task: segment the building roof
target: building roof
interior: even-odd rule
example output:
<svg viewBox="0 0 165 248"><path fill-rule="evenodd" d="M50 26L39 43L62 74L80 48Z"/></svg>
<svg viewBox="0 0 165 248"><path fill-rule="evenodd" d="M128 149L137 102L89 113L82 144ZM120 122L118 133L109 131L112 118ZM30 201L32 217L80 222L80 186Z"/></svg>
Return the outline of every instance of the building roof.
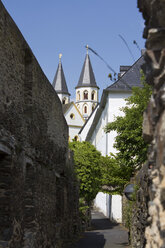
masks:
<svg viewBox="0 0 165 248"><path fill-rule="evenodd" d="M120 72L124 72L128 71L128 68L129 70L131 66L122 66L124 65L120 66Z"/></svg>
<svg viewBox="0 0 165 248"><path fill-rule="evenodd" d="M64 116L68 110L69 110L71 106L74 106L80 116L83 120L85 123L85 120L82 115L73 101L67 104L63 104L62 107Z"/></svg>
<svg viewBox="0 0 165 248"><path fill-rule="evenodd" d="M96 113L92 124L90 128L86 137L86 141L90 141L90 139L94 131L102 113L102 112L104 109L107 101L108 93L113 92L130 92L132 91L132 87L143 87L140 82L140 78L141 76L140 71L141 67L144 62L144 59L143 54L125 73L125 74L113 84L106 88L103 92L99 106Z"/></svg>
<svg viewBox="0 0 165 248"><path fill-rule="evenodd" d="M64 115L70 107L72 104L73 106L73 102L69 102L71 103L65 104L62 105L63 113Z"/></svg>
<svg viewBox="0 0 165 248"><path fill-rule="evenodd" d="M97 86L95 78L92 67L90 60L89 54L86 54L85 60L83 66L80 76L78 83L76 87L76 88L88 86L86 87L97 87L98 89L98 86Z"/></svg>
<svg viewBox="0 0 165 248"><path fill-rule="evenodd" d="M70 95L68 91L67 85L66 82L64 73L61 61L60 61L58 65L58 66L53 82L53 84L52 84L54 88L57 93L61 93Z"/></svg>
<svg viewBox="0 0 165 248"><path fill-rule="evenodd" d="M101 115L101 114L105 107L107 99L108 93L109 92L105 89L104 91L103 89L103 92L99 106L96 111L91 127L89 129L88 133L86 137L86 141L90 141L91 135L92 137L93 132L95 129Z"/></svg>
<svg viewBox="0 0 165 248"><path fill-rule="evenodd" d="M80 130L78 134L82 134L81 133L87 124L90 120L96 109L97 107L98 109L99 104L98 102L94 109L91 113L89 117L86 121L83 126Z"/></svg>
<svg viewBox="0 0 165 248"><path fill-rule="evenodd" d="M140 70L143 63L144 65L144 56L142 55L133 65L129 67L127 65L128 70L114 83L108 87L107 88L106 90L111 91L131 91L132 87L142 87L140 80L141 75L140 72ZM122 68L124 67L123 65Z"/></svg>

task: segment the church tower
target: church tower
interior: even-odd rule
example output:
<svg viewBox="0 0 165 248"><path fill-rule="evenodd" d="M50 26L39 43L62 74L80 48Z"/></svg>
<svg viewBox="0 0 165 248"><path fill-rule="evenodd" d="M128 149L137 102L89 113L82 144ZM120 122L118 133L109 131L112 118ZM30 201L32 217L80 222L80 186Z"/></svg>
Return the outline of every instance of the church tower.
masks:
<svg viewBox="0 0 165 248"><path fill-rule="evenodd" d="M99 88L96 83L95 78L90 60L90 58L88 52L88 45L87 47L87 52L82 70L80 76L78 83L76 87L76 105L78 109L84 118L84 119L88 119L88 118L94 109L98 102L99 96L98 97L99 89Z"/></svg>
<svg viewBox="0 0 165 248"><path fill-rule="evenodd" d="M58 66L53 82L53 84L52 84L60 99L63 105L64 104L68 104L70 101L70 94L69 94L66 82L64 73L61 61L62 54L59 54L59 62Z"/></svg>

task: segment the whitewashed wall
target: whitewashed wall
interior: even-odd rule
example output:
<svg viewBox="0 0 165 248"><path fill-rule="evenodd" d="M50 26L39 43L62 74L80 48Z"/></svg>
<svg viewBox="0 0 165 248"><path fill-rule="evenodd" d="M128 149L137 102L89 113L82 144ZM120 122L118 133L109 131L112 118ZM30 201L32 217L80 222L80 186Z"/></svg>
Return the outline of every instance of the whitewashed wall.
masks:
<svg viewBox="0 0 165 248"><path fill-rule="evenodd" d="M119 195L112 195L111 208L112 209L111 214L111 219L117 221L115 222L121 223L122 221L122 197Z"/></svg>
<svg viewBox="0 0 165 248"><path fill-rule="evenodd" d="M92 112L92 108L93 104L96 106L98 102L99 96L99 91L97 87L81 87L76 89L76 103L75 103L78 108L80 112L83 116L85 115L84 112L83 107L84 109L84 105L85 103L88 107L87 110L87 114L85 114L89 117ZM84 91L88 91L88 99L85 99L84 101L83 93ZM91 99L91 95L94 90L95 92L95 99L93 100ZM78 96L77 92L80 92L80 100L78 100L77 94Z"/></svg>
<svg viewBox="0 0 165 248"><path fill-rule="evenodd" d="M90 117L90 120L89 118L85 125L83 129L79 135L79 138L81 142L86 140L87 132L88 134L89 129L91 126L93 122L93 120L95 116L97 110L99 106L96 108L95 109Z"/></svg>
<svg viewBox="0 0 165 248"><path fill-rule="evenodd" d="M121 116L124 114L123 113L120 109L120 108L125 106L127 101L123 100L131 95L130 93L118 93L112 92L108 94L106 105L102 113L91 138L91 142L100 152L101 150L102 155L109 155L110 152L115 153L116 151L113 146L115 139L116 133L117 132L113 131L107 134L104 131L104 129L108 122L110 122L114 121L116 115L117 116Z"/></svg>
<svg viewBox="0 0 165 248"><path fill-rule="evenodd" d="M106 103L105 107L102 112L102 113L90 140L93 145L101 152L103 156L109 155L111 153L116 153L116 151L114 147L113 146L115 139L116 133L117 132L113 131L107 134L103 131L108 122L111 122L115 120L115 116L123 116L124 113L120 110L120 108L125 106L127 101L123 100L127 98L132 94L128 93L119 92L117 93L113 92L109 92ZM111 197L107 194L101 193L100 191L96 197L94 204L98 208L104 213L104 215L113 220L119 223L123 222L122 221L122 197L119 195L112 195Z"/></svg>
<svg viewBox="0 0 165 248"><path fill-rule="evenodd" d="M83 125L84 125L85 121L79 112L74 104L72 104L65 114L65 116L64 114L67 123L69 127L69 134L70 140L71 142L73 138L74 139L75 136L78 136L78 134ZM74 118L71 118L71 114L75 115L74 116Z"/></svg>

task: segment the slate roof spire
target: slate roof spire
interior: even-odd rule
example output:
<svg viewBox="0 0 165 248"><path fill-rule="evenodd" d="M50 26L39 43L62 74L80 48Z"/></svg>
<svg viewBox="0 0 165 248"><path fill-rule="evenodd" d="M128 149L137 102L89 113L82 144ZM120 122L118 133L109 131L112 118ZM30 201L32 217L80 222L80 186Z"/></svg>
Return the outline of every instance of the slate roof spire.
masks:
<svg viewBox="0 0 165 248"><path fill-rule="evenodd" d="M66 94L70 95L68 91L67 85L66 82L64 73L61 61L62 54L59 54L59 62L57 70L52 84L54 88L57 93Z"/></svg>
<svg viewBox="0 0 165 248"><path fill-rule="evenodd" d="M95 77L93 71L88 52L88 45L85 47L87 48L87 52L83 66L80 76L78 83L76 87L76 88L88 86L91 87L95 87L99 88L96 83Z"/></svg>

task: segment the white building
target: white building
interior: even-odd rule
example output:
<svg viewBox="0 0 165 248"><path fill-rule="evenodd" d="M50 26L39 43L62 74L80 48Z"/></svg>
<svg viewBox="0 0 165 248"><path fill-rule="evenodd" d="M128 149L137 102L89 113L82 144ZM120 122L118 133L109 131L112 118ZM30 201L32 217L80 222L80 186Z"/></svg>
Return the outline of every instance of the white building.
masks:
<svg viewBox="0 0 165 248"><path fill-rule="evenodd" d="M114 121L116 116L120 116L124 114L121 110L121 107L125 107L126 103L125 99L131 95L132 91L132 87L136 86L139 87L143 87L140 83L140 68L144 61L143 56L130 67L126 66L121 66L120 69L119 79L114 83L104 90L102 96L101 101L98 107L85 124L83 128L79 131L80 140L84 140L89 141L105 156L116 152L113 146L115 140L116 132L114 131L106 134L104 131L105 126L110 122ZM119 195L113 195L113 196L100 192L97 196L95 200L95 206L101 210L107 217L118 222L122 222L122 197ZM91 122L90 118L92 118L92 122Z"/></svg>
<svg viewBox="0 0 165 248"><path fill-rule="evenodd" d="M61 62L61 54L57 71L53 83L53 85L63 105L63 112L69 127L69 140L73 139L83 141L89 141L105 156L116 152L113 146L115 140L116 132L105 133L104 129L107 123L114 121L115 117L123 115L121 108L125 106L126 102L125 99L129 97L132 93L132 87L135 86L141 87L140 80L140 68L143 63L143 56L131 66L121 66L118 80L103 91L100 104L99 105L98 94L99 88L96 83L95 78L88 53L88 48L84 63L76 89L76 103L70 102L70 98ZM122 222L122 197L119 195L110 195L99 192L95 200L95 206L101 210L108 218L117 222Z"/></svg>
<svg viewBox="0 0 165 248"><path fill-rule="evenodd" d="M73 139L78 141L79 139L78 134L83 125L84 125L85 121L83 117L79 111L74 103L75 102L70 102L70 103L62 105L63 109L63 113L65 117L67 123L69 127L69 141L72 141Z"/></svg>

